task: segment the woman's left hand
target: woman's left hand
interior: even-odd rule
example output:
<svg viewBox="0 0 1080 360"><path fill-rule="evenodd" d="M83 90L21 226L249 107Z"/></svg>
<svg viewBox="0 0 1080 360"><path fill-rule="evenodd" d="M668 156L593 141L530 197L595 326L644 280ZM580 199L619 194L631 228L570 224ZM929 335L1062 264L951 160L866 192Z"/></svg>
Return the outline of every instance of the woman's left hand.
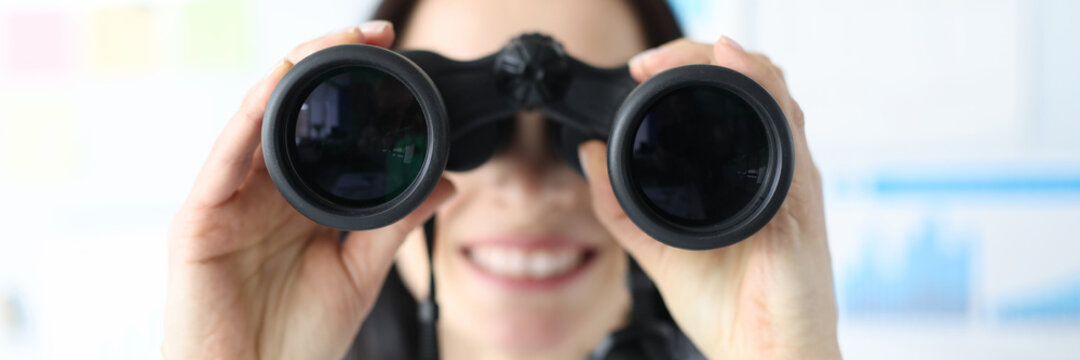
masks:
<svg viewBox="0 0 1080 360"><path fill-rule="evenodd" d="M725 37L712 46L681 39L641 54L630 61L631 73L639 82L669 68L690 64L712 64L730 68L748 76L763 86L782 107L792 132L796 156L793 182L781 209L766 226L751 237L731 246L705 251L692 251L671 247L651 238L630 221L617 202L608 179L605 145L597 140L580 146L580 156L590 184L594 210L600 220L654 281L678 325L709 359L838 359L840 355L837 339L837 314L830 257L825 227L820 175L811 158L804 133L803 113L790 95L782 72L764 55L744 51L737 43Z"/></svg>

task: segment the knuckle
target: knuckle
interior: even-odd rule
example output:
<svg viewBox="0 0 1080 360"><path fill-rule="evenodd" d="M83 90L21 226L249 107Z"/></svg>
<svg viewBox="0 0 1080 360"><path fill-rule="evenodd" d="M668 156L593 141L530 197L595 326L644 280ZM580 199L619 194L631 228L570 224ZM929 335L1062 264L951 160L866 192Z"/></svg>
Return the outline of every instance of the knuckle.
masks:
<svg viewBox="0 0 1080 360"><path fill-rule="evenodd" d="M801 131L805 128L805 121L804 114L800 106L793 100L791 100L789 108L791 108L790 121L795 128Z"/></svg>
<svg viewBox="0 0 1080 360"><path fill-rule="evenodd" d="M309 43L311 42L309 41L297 45L295 46L287 53L287 57L291 57L294 54L298 53L303 47Z"/></svg>
<svg viewBox="0 0 1080 360"><path fill-rule="evenodd" d="M241 119L246 122L254 122L259 121L262 119L265 112L265 106L262 104L248 104L242 108L238 114Z"/></svg>
<svg viewBox="0 0 1080 360"><path fill-rule="evenodd" d="M680 38L669 43L665 46L681 51L685 51L697 55L701 55L707 58L711 57L712 47L711 45L697 42L686 38Z"/></svg>
<svg viewBox="0 0 1080 360"><path fill-rule="evenodd" d="M323 38L315 39L300 44L296 46L288 53L287 58L294 61L296 57L305 52L307 48L314 46L318 41Z"/></svg>
<svg viewBox="0 0 1080 360"><path fill-rule="evenodd" d="M748 53L753 60L763 66L769 67L774 66L773 62L770 57L762 53L758 52L751 52Z"/></svg>
<svg viewBox="0 0 1080 360"><path fill-rule="evenodd" d="M752 64L744 69L746 75L752 78L756 81L760 83L764 86L768 88L774 81L775 72L768 68L760 66L757 66Z"/></svg>
<svg viewBox="0 0 1080 360"><path fill-rule="evenodd" d="M784 80L785 78L785 74L782 68L778 66L774 65L773 64L772 68L774 72L778 75L781 80Z"/></svg>
<svg viewBox="0 0 1080 360"><path fill-rule="evenodd" d="M169 251L179 258L187 261L196 260L209 252L215 244L220 243L226 231L223 225L214 219L216 212L208 209L192 209L176 216L171 227L168 241Z"/></svg>
<svg viewBox="0 0 1080 360"><path fill-rule="evenodd" d="M692 42L693 47L698 51L704 53L711 54L713 49L713 46L709 44L696 42Z"/></svg>
<svg viewBox="0 0 1080 360"><path fill-rule="evenodd" d="M684 37L685 38L679 38L668 43L672 46L686 46L690 45L695 44L692 40L689 39Z"/></svg>
<svg viewBox="0 0 1080 360"><path fill-rule="evenodd" d="M782 70L767 56L761 53L750 53L752 61L752 65L751 67L763 74L775 74L782 78L783 74Z"/></svg>

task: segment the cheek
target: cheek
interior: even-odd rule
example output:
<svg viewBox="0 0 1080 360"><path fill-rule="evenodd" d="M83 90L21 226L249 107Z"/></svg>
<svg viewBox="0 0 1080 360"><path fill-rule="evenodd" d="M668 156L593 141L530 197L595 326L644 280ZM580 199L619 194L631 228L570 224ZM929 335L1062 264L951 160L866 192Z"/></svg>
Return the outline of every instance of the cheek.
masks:
<svg viewBox="0 0 1080 360"><path fill-rule="evenodd" d="M589 187L585 179L569 168L560 157L556 167L531 175L523 175L523 171L508 163L514 160L501 159L489 162L472 171L461 173L446 172L443 176L455 186L456 194L439 209L440 222L445 222L451 231L457 231L461 228L507 230L507 226L536 231L565 229L579 235L595 238L606 238L611 237L600 223L593 212ZM521 179L532 176L543 178L533 183ZM461 230L465 232L476 232L468 230Z"/></svg>
<svg viewBox="0 0 1080 360"><path fill-rule="evenodd" d="M445 202L437 212L438 224L437 228L440 239L457 238L456 236L445 236L453 233L459 227L468 227L473 225L467 223L473 212L486 212L485 204L477 202L478 192L477 185L481 183L480 169L467 173L444 173L444 177L452 183L455 189L455 195Z"/></svg>

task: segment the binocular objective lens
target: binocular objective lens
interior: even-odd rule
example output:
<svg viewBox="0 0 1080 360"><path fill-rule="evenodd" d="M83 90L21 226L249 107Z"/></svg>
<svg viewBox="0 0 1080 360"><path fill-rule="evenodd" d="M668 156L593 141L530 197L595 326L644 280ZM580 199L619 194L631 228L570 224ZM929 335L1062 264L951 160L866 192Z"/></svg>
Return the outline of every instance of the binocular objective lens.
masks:
<svg viewBox="0 0 1080 360"><path fill-rule="evenodd" d="M354 207L370 207L391 200L411 185L416 178L425 160L428 136L424 115L413 93L397 78L379 70L365 67L352 67L334 71L322 76L297 111L289 145L289 156L302 182L316 193L335 202Z"/></svg>
<svg viewBox="0 0 1080 360"><path fill-rule="evenodd" d="M641 196L655 212L673 223L693 227L705 226L720 223L730 218L751 203L762 187L769 160L769 146L765 127L761 119L750 104L737 95L725 89L708 86L688 86L674 91L656 100L648 111L634 134L629 165L632 182Z"/></svg>

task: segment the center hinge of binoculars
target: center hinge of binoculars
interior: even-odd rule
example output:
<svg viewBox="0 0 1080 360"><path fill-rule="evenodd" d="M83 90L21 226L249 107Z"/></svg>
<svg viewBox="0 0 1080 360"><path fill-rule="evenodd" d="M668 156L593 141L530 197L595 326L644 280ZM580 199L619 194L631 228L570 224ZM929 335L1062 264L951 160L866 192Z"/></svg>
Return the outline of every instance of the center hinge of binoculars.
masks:
<svg viewBox="0 0 1080 360"><path fill-rule="evenodd" d="M496 85L500 91L514 99L524 109L534 109L544 104L561 99L570 81L568 56L560 43L548 36L536 33L522 35L512 40L502 48L496 57L494 68Z"/></svg>

